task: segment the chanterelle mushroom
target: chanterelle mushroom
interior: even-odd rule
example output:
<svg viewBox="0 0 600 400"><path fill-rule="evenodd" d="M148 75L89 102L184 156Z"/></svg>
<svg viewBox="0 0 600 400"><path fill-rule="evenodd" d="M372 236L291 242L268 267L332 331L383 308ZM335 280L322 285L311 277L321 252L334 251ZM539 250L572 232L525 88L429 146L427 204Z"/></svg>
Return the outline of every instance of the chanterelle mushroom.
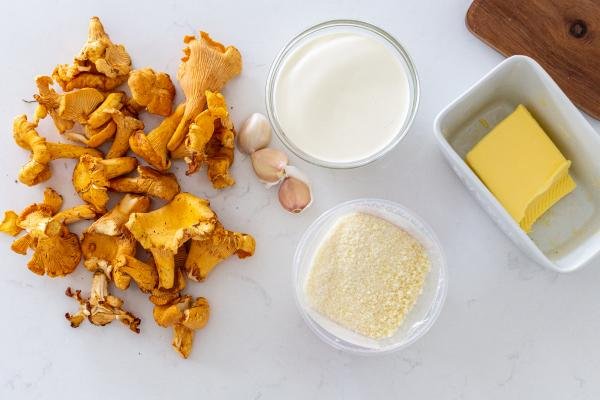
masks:
<svg viewBox="0 0 600 400"><path fill-rule="evenodd" d="M84 132L83 134L73 131L68 131L64 133L64 136L72 140L80 142L89 147L96 148L100 146L113 137L116 132L116 126L115 122L111 120L99 128L91 128L87 125L84 126Z"/></svg>
<svg viewBox="0 0 600 400"><path fill-rule="evenodd" d="M25 235L15 240L11 247L16 253L25 254L30 247L34 252L32 259L28 262L28 268L33 272L40 275L46 274L51 277L62 276L69 274L77 267L81 258L81 252L78 236L68 231L67 225L85 219L93 219L96 215L94 211L86 205L77 206L63 211L58 212L62 204L62 197L51 188L47 188L44 194L44 202L33 204L25 208L17 218L16 227L26 231Z"/></svg>
<svg viewBox="0 0 600 400"><path fill-rule="evenodd" d="M136 118L125 114L117 110L107 111L111 114L116 126L116 133L114 137L112 145L106 155L106 158L112 158L121 157L126 154L129 149L129 139L134 132L143 131L144 127L144 123Z"/></svg>
<svg viewBox="0 0 600 400"><path fill-rule="evenodd" d="M79 161L75 167L73 173L73 184L76 191L82 199L94 207L98 213L104 213L106 205L109 201L108 188L110 184L110 179L130 172L137 166L137 160L133 157L123 157L104 160L104 159L87 155L80 157Z"/></svg>
<svg viewBox="0 0 600 400"><path fill-rule="evenodd" d="M227 258L234 254L241 258L252 256L255 250L255 240L251 235L225 230L219 222L212 233L205 238L200 240L192 240L188 256L185 263L185 269L189 278L198 281L204 280L214 267Z"/></svg>
<svg viewBox="0 0 600 400"><path fill-rule="evenodd" d="M222 189L233 185L235 182L229 171L234 159L234 135L233 131L224 127L218 127L215 131L211 139L206 147L205 153L207 168L207 175L212 184L215 189Z"/></svg>
<svg viewBox="0 0 600 400"><path fill-rule="evenodd" d="M234 181L229 175L228 171L233 159L234 139L233 124L230 120L226 102L222 94L205 91L207 109L198 114L191 125L184 142L172 155L176 158L183 157L188 167L186 174L189 175L194 173L199 169L203 162L207 162L209 177L216 189L232 185ZM227 163L219 174L214 174L214 165L217 159L225 154ZM224 149L231 150L226 155Z"/></svg>
<svg viewBox="0 0 600 400"><path fill-rule="evenodd" d="M126 289L130 282L130 274L125 274L118 270L117 264L122 265L121 257L135 256L136 242L132 235L123 227L132 212L145 212L149 209L150 203L148 197L126 194L115 207L96 221L84 232L81 244L85 267L92 272L101 271L111 279L119 289Z"/></svg>
<svg viewBox="0 0 600 400"><path fill-rule="evenodd" d="M52 75L66 92L77 88L90 87L105 91L113 89L126 81L131 68L131 60L123 45L116 45L111 41L98 17L91 17L88 32L88 40L79 53L75 57L72 65L63 64L56 67Z"/></svg>
<svg viewBox="0 0 600 400"><path fill-rule="evenodd" d="M27 150L31 151L31 159L26 165L22 167L19 173L19 180L23 183L30 186L35 185L48 179L51 178L50 161L62 158L78 158L83 155L88 155L100 157L103 155L98 150L70 144L57 143L47 142L45 138L39 135L36 129L36 125L28 121L26 115L21 115L15 118L13 125L13 136L16 143L21 147Z"/></svg>
<svg viewBox="0 0 600 400"><path fill-rule="evenodd" d="M145 194L168 201L172 200L180 191L180 187L174 174L168 173L162 173L149 167L142 166L138 166L137 170L139 177L123 177L110 180L110 189L119 192Z"/></svg>
<svg viewBox="0 0 600 400"><path fill-rule="evenodd" d="M139 110L145 108L149 113L165 116L171 115L172 104L175 94L175 89L168 74L161 72L156 72L150 68L145 68L132 71L128 79L128 83L132 96L130 104L134 109Z"/></svg>
<svg viewBox="0 0 600 400"><path fill-rule="evenodd" d="M153 316L158 325L164 327L173 326L174 334L172 344L174 348L182 357L187 358L191 352L192 348L194 333L196 330L201 329L207 324L210 314L210 307L208 302L204 297L199 297L194 301L190 295L185 295L166 305L158 306L154 306Z"/></svg>
<svg viewBox="0 0 600 400"><path fill-rule="evenodd" d="M210 208L207 200L196 197L188 193L180 193L174 197L171 202L159 209L146 213L132 213L126 226L142 246L152 253L159 275L159 286L166 289L173 288L175 277L175 268L174 257L180 246L190 239L200 239L211 233L215 227L216 221L215 215Z"/></svg>
<svg viewBox="0 0 600 400"><path fill-rule="evenodd" d="M87 231L91 231L110 236L117 236L122 233L123 227L132 213L142 213L148 211L150 205L150 201L149 197L130 194L126 194L118 203L117 205L90 225Z"/></svg>
<svg viewBox="0 0 600 400"><path fill-rule="evenodd" d="M184 272L184 264L187 257L187 252L186 245L182 245L178 250L174 258L175 276L175 280L174 284L171 288L167 289L159 287L155 287L151 292L149 299L154 305L167 305L179 298L186 285L186 278Z"/></svg>
<svg viewBox="0 0 600 400"><path fill-rule="evenodd" d="M171 163L168 157L167 144L181 120L185 108L185 104L180 104L172 114L166 118L154 129L146 135L142 130L133 133L129 140L131 150L137 155L146 161L152 166L158 170L165 171L170 168Z"/></svg>
<svg viewBox="0 0 600 400"><path fill-rule="evenodd" d="M129 285L131 279L133 279L142 291L149 292L156 288L158 284L158 274L155 266L141 261L137 259L132 255L119 255L115 261L115 266L113 274L119 277L114 279L116 286L122 289L126 289ZM119 281L121 282L121 286L119 286Z"/></svg>
<svg viewBox="0 0 600 400"><path fill-rule="evenodd" d="M123 300L109 293L108 288L108 280L105 274L101 272L96 272L93 277L90 295L88 299L82 298L80 289L74 292L68 287L65 294L70 297L74 298L79 304L79 310L74 314L66 313L65 316L74 328L78 327L87 318L93 325L103 326L117 320L128 326L134 333L139 333L139 329L140 319L123 309Z"/></svg>
<svg viewBox="0 0 600 400"><path fill-rule="evenodd" d="M206 103L205 90L219 92L229 80L239 74L242 68L242 60L240 52L233 46L226 47L210 38L206 32L200 32L200 39L193 36L185 36L183 42L187 45L184 49L184 56L180 65L177 76L186 99L184 115L174 134L168 144L168 150L175 151L183 142L191 123L204 108Z"/></svg>
<svg viewBox="0 0 600 400"><path fill-rule="evenodd" d="M3 232L11 236L15 236L19 234L22 230L18 225L18 214L11 210L9 210L4 212L4 218L0 224L0 232Z"/></svg>
<svg viewBox="0 0 600 400"><path fill-rule="evenodd" d="M75 122L85 123L92 112L104 99L104 95L98 90L91 88L85 88L61 94L59 94L49 86L53 83L52 78L45 76L37 76L36 83L39 93L33 96L38 103L38 108L35 115L42 116L50 114L59 132L63 133L72 128ZM37 124L38 120L33 122Z"/></svg>
<svg viewBox="0 0 600 400"><path fill-rule="evenodd" d="M120 92L115 92L109 94L99 107L94 110L89 116L85 124L91 129L96 129L102 126L111 120L112 114L111 114L114 110L118 110L123 107L122 101L124 97L124 94Z"/></svg>

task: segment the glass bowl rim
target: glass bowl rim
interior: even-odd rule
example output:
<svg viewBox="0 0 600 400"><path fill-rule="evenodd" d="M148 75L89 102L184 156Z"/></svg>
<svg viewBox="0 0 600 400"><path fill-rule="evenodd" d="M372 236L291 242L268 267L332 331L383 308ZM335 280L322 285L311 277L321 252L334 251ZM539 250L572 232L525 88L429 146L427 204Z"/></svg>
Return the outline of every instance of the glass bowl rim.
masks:
<svg viewBox="0 0 600 400"><path fill-rule="evenodd" d="M371 163L381 158L390 151L406 136L412 125L416 116L420 101L420 83L415 64L405 47L388 32L372 24L363 21L348 19L334 19L317 24L303 31L291 39L279 52L271 64L265 86L265 98L267 115L274 132L287 149L300 158L314 165L334 169L348 169L360 167ZM409 111L402 127L388 144L378 151L365 158L344 162L335 162L323 160L306 153L296 146L285 134L276 115L273 98L278 75L283 63L286 58L299 42L311 35L326 29L335 27L345 27L358 28L372 33L385 41L395 49L398 57L402 58L407 67L407 77L412 83L412 88L409 92Z"/></svg>

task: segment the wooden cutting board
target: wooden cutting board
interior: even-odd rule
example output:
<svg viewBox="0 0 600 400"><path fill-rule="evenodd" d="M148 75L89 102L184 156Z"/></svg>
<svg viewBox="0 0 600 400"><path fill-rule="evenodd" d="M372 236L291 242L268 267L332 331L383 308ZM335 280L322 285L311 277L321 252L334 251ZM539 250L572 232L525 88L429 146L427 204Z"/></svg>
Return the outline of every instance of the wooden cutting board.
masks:
<svg viewBox="0 0 600 400"><path fill-rule="evenodd" d="M520 54L532 57L542 65L574 103L596 119L600 119L600 0L474 0L467 13L466 23L469 30L487 44L506 56Z"/></svg>

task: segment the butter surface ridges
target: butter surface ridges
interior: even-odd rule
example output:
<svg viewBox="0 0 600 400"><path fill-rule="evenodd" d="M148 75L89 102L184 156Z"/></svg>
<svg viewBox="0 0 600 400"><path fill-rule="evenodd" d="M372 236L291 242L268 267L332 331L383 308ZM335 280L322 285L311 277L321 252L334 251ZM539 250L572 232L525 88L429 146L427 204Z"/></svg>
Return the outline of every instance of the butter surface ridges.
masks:
<svg viewBox="0 0 600 400"><path fill-rule="evenodd" d="M559 179L545 192L533 201L528 207L524 218L520 223L521 228L527 232L530 232L535 221L539 218L563 197L575 189L576 185L571 176L569 175L567 170L563 176Z"/></svg>
<svg viewBox="0 0 600 400"><path fill-rule="evenodd" d="M557 202L575 188L575 183L569 174L570 161L565 158L537 122L523 105L519 105L514 112L502 121L467 154L466 159L468 164L505 208L522 229L529 232L536 220Z"/></svg>

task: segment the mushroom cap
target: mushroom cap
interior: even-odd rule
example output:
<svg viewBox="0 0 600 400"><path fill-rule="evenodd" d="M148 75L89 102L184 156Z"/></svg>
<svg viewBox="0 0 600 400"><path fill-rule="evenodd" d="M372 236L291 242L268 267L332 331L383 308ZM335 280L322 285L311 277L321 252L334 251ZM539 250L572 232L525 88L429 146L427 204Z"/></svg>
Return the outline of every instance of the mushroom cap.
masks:
<svg viewBox="0 0 600 400"><path fill-rule="evenodd" d="M216 221L216 216L210 208L207 200L196 197L188 192L177 194L170 203L156 210L145 213L132 213L126 226L143 247L147 249L155 248L169 250L175 254L180 246L192 237L203 237L214 229Z"/></svg>
<svg viewBox="0 0 600 400"><path fill-rule="evenodd" d="M107 188L109 185L109 181L100 162L99 158L82 156L75 168L73 174L73 184L75 189L82 199L93 206L99 212L104 212L109 199Z"/></svg>
<svg viewBox="0 0 600 400"><path fill-rule="evenodd" d="M207 238L200 240L192 240L189 253L185 263L185 269L189 278L198 281L204 280L217 264L236 253L240 259L253 255L255 248L255 240L251 235L225 230L219 223L214 231Z"/></svg>
<svg viewBox="0 0 600 400"><path fill-rule="evenodd" d="M138 105L145 107L148 112L168 117L171 113L173 100L175 96L175 88L168 74L161 72L156 72L150 68L145 68L132 71L129 76L128 83L132 96L134 102Z"/></svg>
<svg viewBox="0 0 600 400"><path fill-rule="evenodd" d="M164 305L155 305L153 312L153 316L157 324L162 327L167 327L183 321L184 317L184 310L188 308L191 301L191 296L180 296L171 303Z"/></svg>
<svg viewBox="0 0 600 400"><path fill-rule="evenodd" d="M128 232L124 232L119 236L110 236L92 231L83 233L81 244L81 249L84 259L84 265L88 270L93 271L101 270L108 274L109 276L115 265L118 257L123 255L127 255L131 256L135 254L136 246L135 240Z"/></svg>
<svg viewBox="0 0 600 400"><path fill-rule="evenodd" d="M173 334L172 347L184 358L188 358L191 353L195 332L181 324L175 324L173 327Z"/></svg>
<svg viewBox="0 0 600 400"><path fill-rule="evenodd" d="M131 60L123 45L115 44L111 41L98 17L93 16L90 20L87 40L79 53L75 56L73 64L66 64L58 65L54 70L52 76L57 83L67 92L76 88L94 88L105 91L113 89L126 81L131 68Z"/></svg>
<svg viewBox="0 0 600 400"><path fill-rule="evenodd" d="M203 109L206 104L205 90L220 91L227 82L242 71L242 58L240 52L233 46L225 46L211 39L207 32L200 32L200 37L190 36L184 36L184 42L186 46L183 51L184 56L178 70L177 76L186 99L186 106L182 120L168 144L169 150L174 151L182 144L190 124Z"/></svg>
<svg viewBox="0 0 600 400"><path fill-rule="evenodd" d="M59 84L64 91L69 91L81 88L95 88L101 91L108 91L113 90L122 84L127 80L127 75L120 76L113 78L101 74L86 72L79 72L75 77L70 77L70 65L61 64L61 65L56 66L52 74L52 78Z"/></svg>
<svg viewBox="0 0 600 400"><path fill-rule="evenodd" d="M210 307L208 302L206 298L198 297L194 302L189 309L184 310L184 318L182 324L188 328L194 330L201 329L205 327L208 321L210 314Z"/></svg>
<svg viewBox="0 0 600 400"><path fill-rule="evenodd" d="M220 91L227 82L241 72L242 68L242 60L241 55L238 49L232 46L225 47L220 43L212 40L207 32L200 32L200 37L190 36L183 37L186 45L184 49L184 56L178 70L177 77L187 100L191 100L194 96L204 96L206 90L216 91Z"/></svg>
<svg viewBox="0 0 600 400"><path fill-rule="evenodd" d="M15 236L19 234L22 230L22 228L18 226L18 222L19 216L13 210L9 210L4 212L4 217L0 225L0 231L5 233L11 236Z"/></svg>
<svg viewBox="0 0 600 400"><path fill-rule="evenodd" d="M109 196L107 192L111 178L127 173L134 169L137 163L136 159L132 157L124 157L108 160L104 160L98 157L94 157L89 155L82 155L73 172L73 184L76 191L82 199L94 207L96 211L101 213L106 211L105 208L109 200Z"/></svg>
<svg viewBox="0 0 600 400"><path fill-rule="evenodd" d="M26 207L19 215L19 218L17 223L20 228L24 229L34 238L39 238L46 237L46 230L51 217L54 213L52 207L43 203L36 203Z"/></svg>
<svg viewBox="0 0 600 400"><path fill-rule="evenodd" d="M76 234L65 231L60 235L56 235L38 238L34 253L32 258L28 264L28 268L33 272L40 275L46 274L51 277L56 277L68 275L75 270L79 263L81 258L81 253L79 240Z"/></svg>
<svg viewBox="0 0 600 400"><path fill-rule="evenodd" d="M58 108L58 115L62 118L71 121L82 123L86 122L88 117L104 99L104 95L96 89L92 88L84 88L66 93L60 95L60 100Z"/></svg>

